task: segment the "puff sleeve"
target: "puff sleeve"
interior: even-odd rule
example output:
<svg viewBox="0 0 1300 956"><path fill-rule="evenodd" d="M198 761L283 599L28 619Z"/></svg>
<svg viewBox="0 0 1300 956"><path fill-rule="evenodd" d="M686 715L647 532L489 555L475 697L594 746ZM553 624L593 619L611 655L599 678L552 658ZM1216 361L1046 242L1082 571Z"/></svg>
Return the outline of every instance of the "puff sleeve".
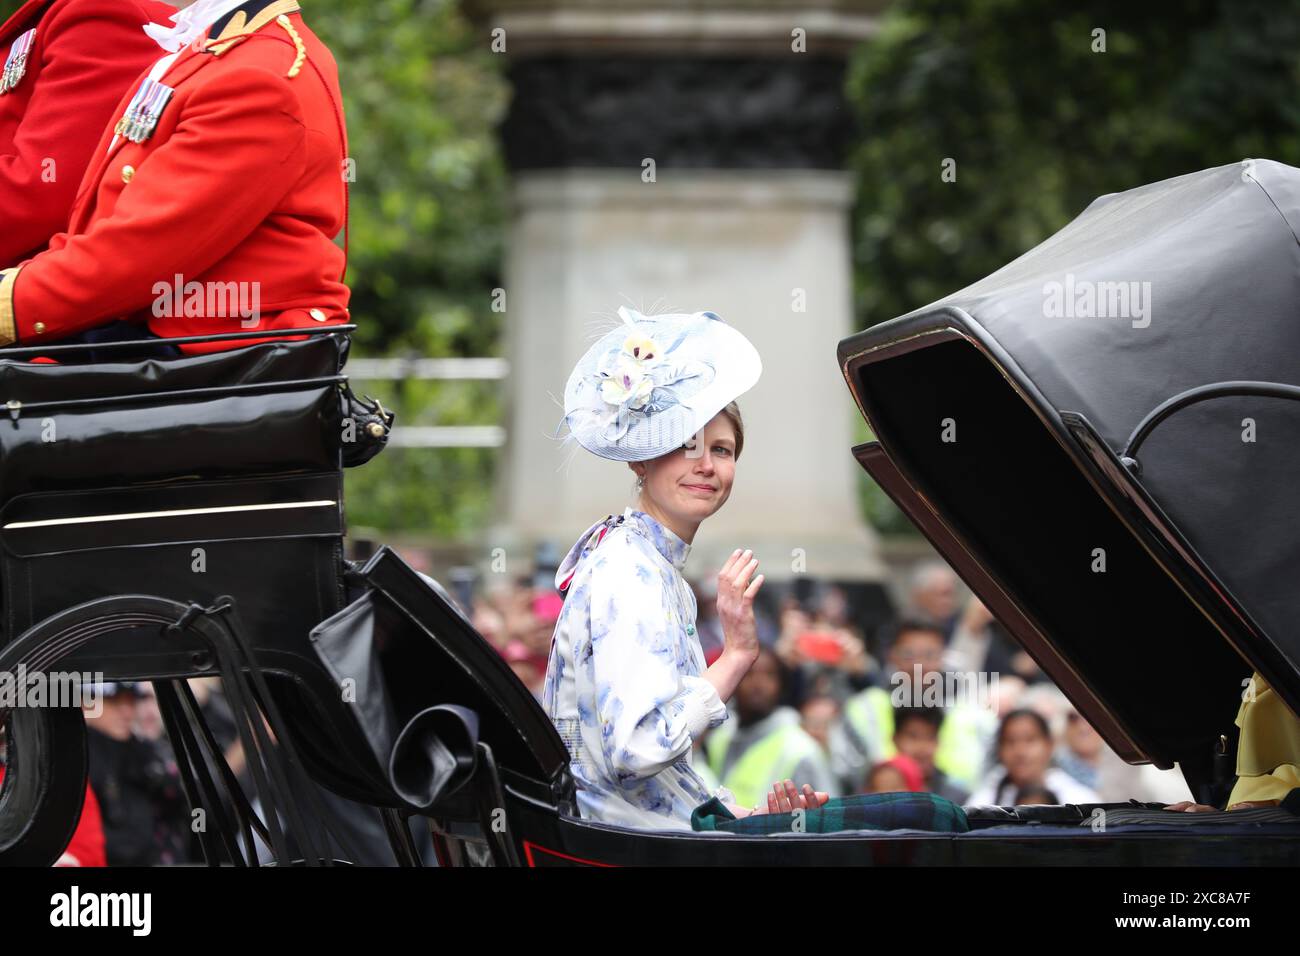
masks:
<svg viewBox="0 0 1300 956"><path fill-rule="evenodd" d="M1276 767L1271 773L1239 777L1227 803L1228 808L1239 802L1278 800L1279 802L1287 798L1292 792L1300 790L1300 767L1293 764L1285 764Z"/></svg>
<svg viewBox="0 0 1300 956"><path fill-rule="evenodd" d="M611 534L596 554L591 578L589 647L578 655L579 708L592 707L595 712L582 724L599 732L599 746L590 748L602 756L610 776L621 782L653 776L688 754L695 736L727 719L727 710L713 686L703 676L693 675L681 614L674 597L674 573L655 561L629 534Z"/></svg>
<svg viewBox="0 0 1300 956"><path fill-rule="evenodd" d="M1228 800L1228 807L1239 802L1276 800L1282 801L1300 786L1300 721L1257 671L1251 678L1251 685L1243 696L1235 723L1242 730L1238 744L1237 767L1238 779Z"/></svg>

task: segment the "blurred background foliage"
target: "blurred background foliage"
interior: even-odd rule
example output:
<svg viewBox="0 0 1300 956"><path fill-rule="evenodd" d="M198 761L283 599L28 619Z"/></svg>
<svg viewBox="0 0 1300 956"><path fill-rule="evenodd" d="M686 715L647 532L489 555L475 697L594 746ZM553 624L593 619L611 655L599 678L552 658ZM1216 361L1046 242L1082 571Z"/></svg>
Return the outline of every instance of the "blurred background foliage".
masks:
<svg viewBox="0 0 1300 956"><path fill-rule="evenodd" d="M507 176L494 134L510 95L501 60L475 35L454 0L368 0L364 2L309 2L303 14L338 60L356 176L352 186L349 273L356 356L476 357L501 355L504 314L491 309L493 289L499 287L506 212ZM363 468L347 471L348 518L351 532L402 531L452 538L488 524L496 448L392 448ZM499 383L471 381L354 382L354 389L372 394L397 411L399 425L497 425L503 420Z"/></svg>
<svg viewBox="0 0 1300 956"><path fill-rule="evenodd" d="M1027 0L975 0L956 8L939 0L913 0L892 6L877 40L862 47L851 63L848 90L864 130L852 161L859 183L855 221L856 309L864 326L907 313L991 273L1062 227L1100 195L1253 156L1295 163L1300 157L1300 10L1295 2L1241 0L1171 4L1092 3L1085 12ZM956 160L956 182L941 181L943 159ZM1105 29L1106 52L1092 52L1095 29Z"/></svg>

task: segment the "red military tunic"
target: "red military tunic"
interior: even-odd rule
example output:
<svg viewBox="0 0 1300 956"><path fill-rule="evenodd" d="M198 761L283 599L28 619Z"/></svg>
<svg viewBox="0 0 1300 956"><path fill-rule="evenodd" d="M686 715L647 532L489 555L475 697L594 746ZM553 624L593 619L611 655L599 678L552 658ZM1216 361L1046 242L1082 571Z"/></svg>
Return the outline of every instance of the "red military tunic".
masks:
<svg viewBox="0 0 1300 956"><path fill-rule="evenodd" d="M49 250L0 276L0 345L49 342L123 318L145 323L155 334L166 337L347 322L348 289L341 281L345 255L335 240L346 222L346 138L336 65L330 53L301 20L295 0L251 0L213 25L207 39L185 47L159 80L174 90L149 136L138 143L110 128L103 133L76 201L67 232L53 237ZM259 341L251 339L179 346L186 352L216 351ZM135 89L123 96L115 115L125 115ZM240 306L256 302L256 316L246 316Z"/></svg>
<svg viewBox="0 0 1300 956"><path fill-rule="evenodd" d="M0 27L0 68L15 48L29 45L20 78L0 96L0 269L10 267L44 249L51 236L65 228L73 201L102 128L117 118L110 116L124 92L159 54L158 44L143 31L143 24L168 17L175 9L155 0L29 0Z"/></svg>

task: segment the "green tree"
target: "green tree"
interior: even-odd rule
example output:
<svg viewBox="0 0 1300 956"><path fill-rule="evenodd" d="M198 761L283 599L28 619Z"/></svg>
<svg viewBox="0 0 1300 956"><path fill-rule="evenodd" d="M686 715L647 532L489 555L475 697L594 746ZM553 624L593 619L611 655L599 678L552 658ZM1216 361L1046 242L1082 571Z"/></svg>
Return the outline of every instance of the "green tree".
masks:
<svg viewBox="0 0 1300 956"><path fill-rule="evenodd" d="M450 0L354 0L308 6L309 21L339 61L355 178L351 188L350 285L357 355L481 356L500 355L503 315L492 311L492 290L498 287L505 214L506 176L494 133L509 96L499 62ZM352 528L421 531L446 536L484 524L487 518L496 450L475 448L433 449L392 448L364 467L347 472L348 517ZM502 417L497 383L408 381L400 383L353 383L397 410L401 425L495 425Z"/></svg>

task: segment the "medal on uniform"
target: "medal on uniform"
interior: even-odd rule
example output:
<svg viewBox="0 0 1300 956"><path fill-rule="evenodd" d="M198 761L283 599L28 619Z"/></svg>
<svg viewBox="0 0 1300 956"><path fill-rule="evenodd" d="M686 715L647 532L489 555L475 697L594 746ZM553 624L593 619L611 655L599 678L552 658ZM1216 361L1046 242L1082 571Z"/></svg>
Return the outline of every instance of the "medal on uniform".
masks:
<svg viewBox="0 0 1300 956"><path fill-rule="evenodd" d="M174 93L173 88L152 79L146 78L131 100L123 116L115 127L115 132L133 142L140 143L152 134L165 107Z"/></svg>
<svg viewBox="0 0 1300 956"><path fill-rule="evenodd" d="M25 73L29 53L34 43L36 33L36 29L32 28L19 36L10 49L4 65L3 71L0 75L0 95L6 94L15 88Z"/></svg>

